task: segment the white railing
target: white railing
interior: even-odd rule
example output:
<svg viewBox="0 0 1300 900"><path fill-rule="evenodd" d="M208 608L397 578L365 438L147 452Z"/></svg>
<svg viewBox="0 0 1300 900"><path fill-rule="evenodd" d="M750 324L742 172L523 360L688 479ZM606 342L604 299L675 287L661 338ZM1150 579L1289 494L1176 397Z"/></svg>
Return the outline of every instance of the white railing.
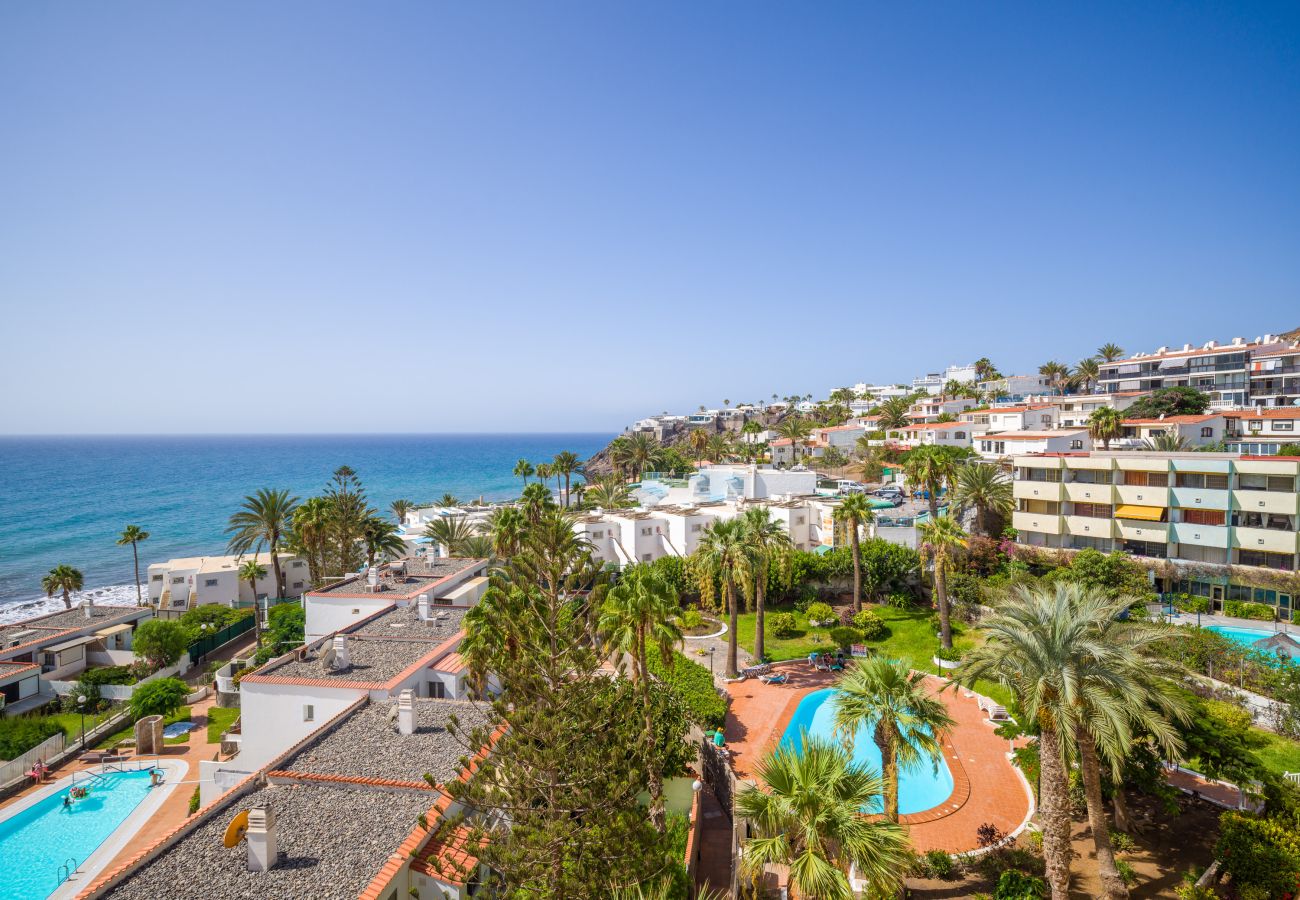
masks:
<svg viewBox="0 0 1300 900"><path fill-rule="evenodd" d="M37 761L44 762L59 754L64 750L65 742L65 733L59 732L13 760L0 765L0 785L6 785L15 780L23 777Z"/></svg>
<svg viewBox="0 0 1300 900"><path fill-rule="evenodd" d="M1299 785L1300 785L1300 772L1285 772L1284 777L1288 780Z"/></svg>

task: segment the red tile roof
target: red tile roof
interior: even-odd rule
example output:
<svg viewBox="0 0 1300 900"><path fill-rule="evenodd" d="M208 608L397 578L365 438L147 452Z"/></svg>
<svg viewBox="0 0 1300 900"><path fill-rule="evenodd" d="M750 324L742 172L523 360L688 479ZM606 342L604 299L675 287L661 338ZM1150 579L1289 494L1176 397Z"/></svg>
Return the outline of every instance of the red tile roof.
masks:
<svg viewBox="0 0 1300 900"><path fill-rule="evenodd" d="M1171 424L1198 424L1212 419L1224 417L1222 413L1194 415L1176 415L1163 418L1129 418L1124 420L1124 425L1148 425Z"/></svg>
<svg viewBox="0 0 1300 900"><path fill-rule="evenodd" d="M1295 419L1300 418L1300 407L1257 407L1250 410L1235 410L1222 413L1225 418L1233 418L1245 420L1254 419Z"/></svg>

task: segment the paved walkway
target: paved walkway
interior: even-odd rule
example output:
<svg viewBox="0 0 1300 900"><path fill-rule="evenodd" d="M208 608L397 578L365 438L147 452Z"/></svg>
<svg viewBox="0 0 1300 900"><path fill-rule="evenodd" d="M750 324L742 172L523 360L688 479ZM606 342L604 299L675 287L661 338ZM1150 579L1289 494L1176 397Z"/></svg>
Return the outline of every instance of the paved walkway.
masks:
<svg viewBox="0 0 1300 900"><path fill-rule="evenodd" d="M726 893L730 891L732 876L732 822L728 819L711 790L705 790L700 793L700 814L702 818L700 833L701 847L696 873L696 886Z"/></svg>
<svg viewBox="0 0 1300 900"><path fill-rule="evenodd" d="M992 823L1005 834L1017 830L1030 812L1030 800L1021 777L1006 757L1012 745L995 734L975 698L936 676L928 676L926 686L942 700L957 723L944 752L954 777L954 794L937 808L901 818L910 828L913 843L918 853L938 848L952 853L978 849L977 831L982 824ZM732 701L724 732L738 779L755 781L754 768L759 757L778 743L803 696L834 683L832 674L811 670L804 661L782 664L780 668L790 675L785 685L766 685L756 679L725 685Z"/></svg>

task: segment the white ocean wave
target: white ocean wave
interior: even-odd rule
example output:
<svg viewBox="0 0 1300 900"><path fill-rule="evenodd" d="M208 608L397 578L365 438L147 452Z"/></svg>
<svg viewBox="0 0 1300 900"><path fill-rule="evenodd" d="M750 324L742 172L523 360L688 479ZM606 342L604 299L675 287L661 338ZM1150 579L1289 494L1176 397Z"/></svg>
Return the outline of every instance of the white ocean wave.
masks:
<svg viewBox="0 0 1300 900"><path fill-rule="evenodd" d="M60 594L52 598L40 596L27 600L16 600L0 605L0 625L14 623L38 616L60 611L65 608ZM94 605L113 606L134 606L136 602L136 589L134 583L96 588L71 593L73 606L77 606L89 599Z"/></svg>

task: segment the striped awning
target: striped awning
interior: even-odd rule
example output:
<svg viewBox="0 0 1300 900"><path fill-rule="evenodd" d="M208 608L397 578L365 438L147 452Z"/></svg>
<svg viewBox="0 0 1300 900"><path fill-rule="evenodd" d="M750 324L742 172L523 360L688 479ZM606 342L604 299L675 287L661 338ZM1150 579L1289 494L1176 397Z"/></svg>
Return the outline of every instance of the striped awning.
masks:
<svg viewBox="0 0 1300 900"><path fill-rule="evenodd" d="M1160 507L1133 505L1119 505L1115 511L1115 517L1120 518L1157 522L1161 520L1164 514L1164 509Z"/></svg>

